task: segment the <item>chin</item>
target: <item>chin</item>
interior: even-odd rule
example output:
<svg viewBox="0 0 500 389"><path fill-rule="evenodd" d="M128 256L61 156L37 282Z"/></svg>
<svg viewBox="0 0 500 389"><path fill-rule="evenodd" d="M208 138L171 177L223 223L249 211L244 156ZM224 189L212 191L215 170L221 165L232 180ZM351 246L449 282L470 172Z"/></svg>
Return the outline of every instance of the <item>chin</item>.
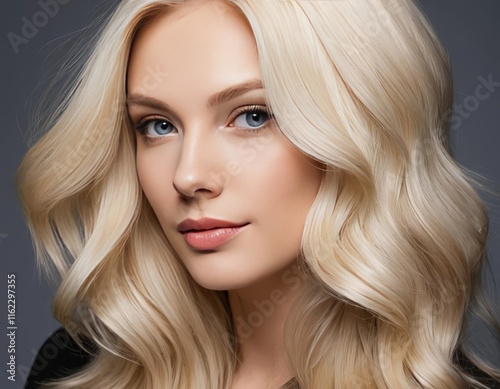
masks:
<svg viewBox="0 0 500 389"><path fill-rule="evenodd" d="M222 265L213 263L206 263L202 265L209 265L205 266L188 267L188 271L195 282L205 289L220 291L227 290L236 290L257 284L263 279L262 275L258 272L252 273L249 269L243 270L241 266L220 266Z"/></svg>
<svg viewBox="0 0 500 389"><path fill-rule="evenodd" d="M257 282L257 280L247 280L237 279L233 275L227 274L225 275L221 274L211 275L206 273L201 275L191 274L195 282L203 288L216 291L235 290L243 288Z"/></svg>

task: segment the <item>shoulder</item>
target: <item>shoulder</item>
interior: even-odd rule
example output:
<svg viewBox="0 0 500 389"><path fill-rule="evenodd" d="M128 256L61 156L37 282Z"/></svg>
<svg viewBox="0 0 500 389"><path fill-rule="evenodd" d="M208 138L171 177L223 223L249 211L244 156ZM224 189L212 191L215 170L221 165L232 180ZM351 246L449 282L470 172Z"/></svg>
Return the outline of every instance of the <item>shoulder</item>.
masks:
<svg viewBox="0 0 500 389"><path fill-rule="evenodd" d="M70 375L78 371L91 360L92 355L80 348L76 342L71 338L66 330L61 327L54 332L43 344L40 348L31 367L30 373L27 379L25 389L38 389L41 382L52 379L62 378ZM91 351L95 351L95 346L89 341L84 344Z"/></svg>
<svg viewBox="0 0 500 389"><path fill-rule="evenodd" d="M70 375L78 371L91 361L92 355L78 346L65 329L61 327L54 332L43 344L40 348L36 356L27 379L25 389L38 389L41 382L53 379L62 378ZM493 379L477 368L459 349L455 355L455 362L459 365L467 372L489 388L494 389L500 389L500 382ZM87 340L84 345L91 351L95 351L95 346L91 341Z"/></svg>

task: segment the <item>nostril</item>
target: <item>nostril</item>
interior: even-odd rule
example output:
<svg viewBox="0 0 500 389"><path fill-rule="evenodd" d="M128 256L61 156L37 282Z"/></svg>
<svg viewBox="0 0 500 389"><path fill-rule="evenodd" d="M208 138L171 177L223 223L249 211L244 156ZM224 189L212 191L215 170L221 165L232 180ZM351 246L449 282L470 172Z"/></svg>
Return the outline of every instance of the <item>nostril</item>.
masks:
<svg viewBox="0 0 500 389"><path fill-rule="evenodd" d="M184 177L177 174L172 183L173 187L177 193L186 198L193 198L201 196L204 197L214 197L219 195L222 191L223 186L209 174L201 174L197 176L192 175Z"/></svg>

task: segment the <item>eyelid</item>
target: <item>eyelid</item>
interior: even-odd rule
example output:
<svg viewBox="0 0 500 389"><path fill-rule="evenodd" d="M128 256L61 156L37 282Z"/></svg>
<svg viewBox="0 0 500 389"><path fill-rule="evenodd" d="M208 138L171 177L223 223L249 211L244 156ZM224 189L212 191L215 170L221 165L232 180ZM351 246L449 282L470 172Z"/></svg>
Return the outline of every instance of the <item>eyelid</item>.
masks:
<svg viewBox="0 0 500 389"><path fill-rule="evenodd" d="M233 114L232 114L228 124L232 124L236 119L236 118L245 113L260 111L264 112L268 115L269 119L267 120L265 124L260 127L249 129L241 129L244 131L251 131L255 132L267 126L270 121L274 120L274 116L271 110L265 105L257 104L252 105L244 106L237 108ZM230 127L234 127L234 125L229 125Z"/></svg>
<svg viewBox="0 0 500 389"><path fill-rule="evenodd" d="M158 134L157 136L149 135L145 132L148 125L154 122L160 121L164 121L170 123L175 130L178 131L177 127L175 125L172 121L161 116L149 116L142 119L137 123L133 124L134 130L140 134L144 142L149 145L153 145L155 143L160 141L165 138L171 134L162 135Z"/></svg>
<svg viewBox="0 0 500 389"><path fill-rule="evenodd" d="M243 114L258 111L265 112L268 116L266 123L259 127L251 128L239 128L239 131L248 132L256 132L267 127L270 121L274 120L274 116L269 108L264 104L250 104L252 105L241 106L235 109L231 115L227 125L229 127L238 127L234 125L234 121ZM161 115L156 115L152 114L141 119L137 123L133 123L133 128L142 135L142 137L149 142L153 142L159 140L168 136L169 135L149 135L146 133L146 129L149 124L156 121L165 121L169 123L178 131L178 128L173 121Z"/></svg>
<svg viewBox="0 0 500 389"><path fill-rule="evenodd" d="M160 121L164 121L170 123L173 127L177 129L177 128L172 121L164 117L160 116L150 116L142 119L137 123L133 125L136 130L142 133L143 133L147 125L151 123L151 122Z"/></svg>
<svg viewBox="0 0 500 389"><path fill-rule="evenodd" d="M232 114L233 119L242 113L248 112L251 111L262 111L267 112L271 117L271 113L270 111L265 104L251 104L249 105L241 106L235 109L233 115Z"/></svg>

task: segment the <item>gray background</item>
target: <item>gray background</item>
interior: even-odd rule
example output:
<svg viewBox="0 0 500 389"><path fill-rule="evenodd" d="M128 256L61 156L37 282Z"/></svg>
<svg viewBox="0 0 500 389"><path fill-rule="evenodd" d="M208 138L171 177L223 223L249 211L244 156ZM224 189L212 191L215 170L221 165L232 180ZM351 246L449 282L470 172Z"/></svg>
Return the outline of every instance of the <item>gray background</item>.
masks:
<svg viewBox="0 0 500 389"><path fill-rule="evenodd" d="M47 23L15 53L7 37L10 31L20 35L25 18L31 21L42 8L37 0L18 0L2 4L1 16L2 35L1 42L1 70L3 97L1 107L5 121L1 127L0 160L0 289L4 292L0 306L0 334L7 330L7 274L16 273L17 305L16 309L17 323L16 353L17 371L15 384L8 381L5 369L8 357L6 336L2 336L0 346L0 388L21 388L35 354L46 337L59 325L51 316L50 306L53 290L36 275L32 245L12 186L14 173L27 148L26 137L29 119L34 110L37 97L42 89L41 84L47 72L54 68L56 59L66 50L67 45L54 54L55 49L76 34L97 16L118 2L111 0L73 0L59 6L58 12L48 18ZM500 87L496 87L488 98L481 100L476 97L476 88L480 83L481 76L487 79L490 74L496 82L500 82L500 0L422 0L421 3L450 55L454 72L456 104L465 104L463 109L456 107L453 132L455 156L461 164L489 178L493 189L500 191ZM483 194L490 210L491 226L489 246L492 257L492 269L498 284L500 280L500 200ZM499 366L500 352L481 327L474 326L472 338L485 355ZM500 293L490 288L497 302L500 302ZM484 342L495 348L488 351L482 346Z"/></svg>

